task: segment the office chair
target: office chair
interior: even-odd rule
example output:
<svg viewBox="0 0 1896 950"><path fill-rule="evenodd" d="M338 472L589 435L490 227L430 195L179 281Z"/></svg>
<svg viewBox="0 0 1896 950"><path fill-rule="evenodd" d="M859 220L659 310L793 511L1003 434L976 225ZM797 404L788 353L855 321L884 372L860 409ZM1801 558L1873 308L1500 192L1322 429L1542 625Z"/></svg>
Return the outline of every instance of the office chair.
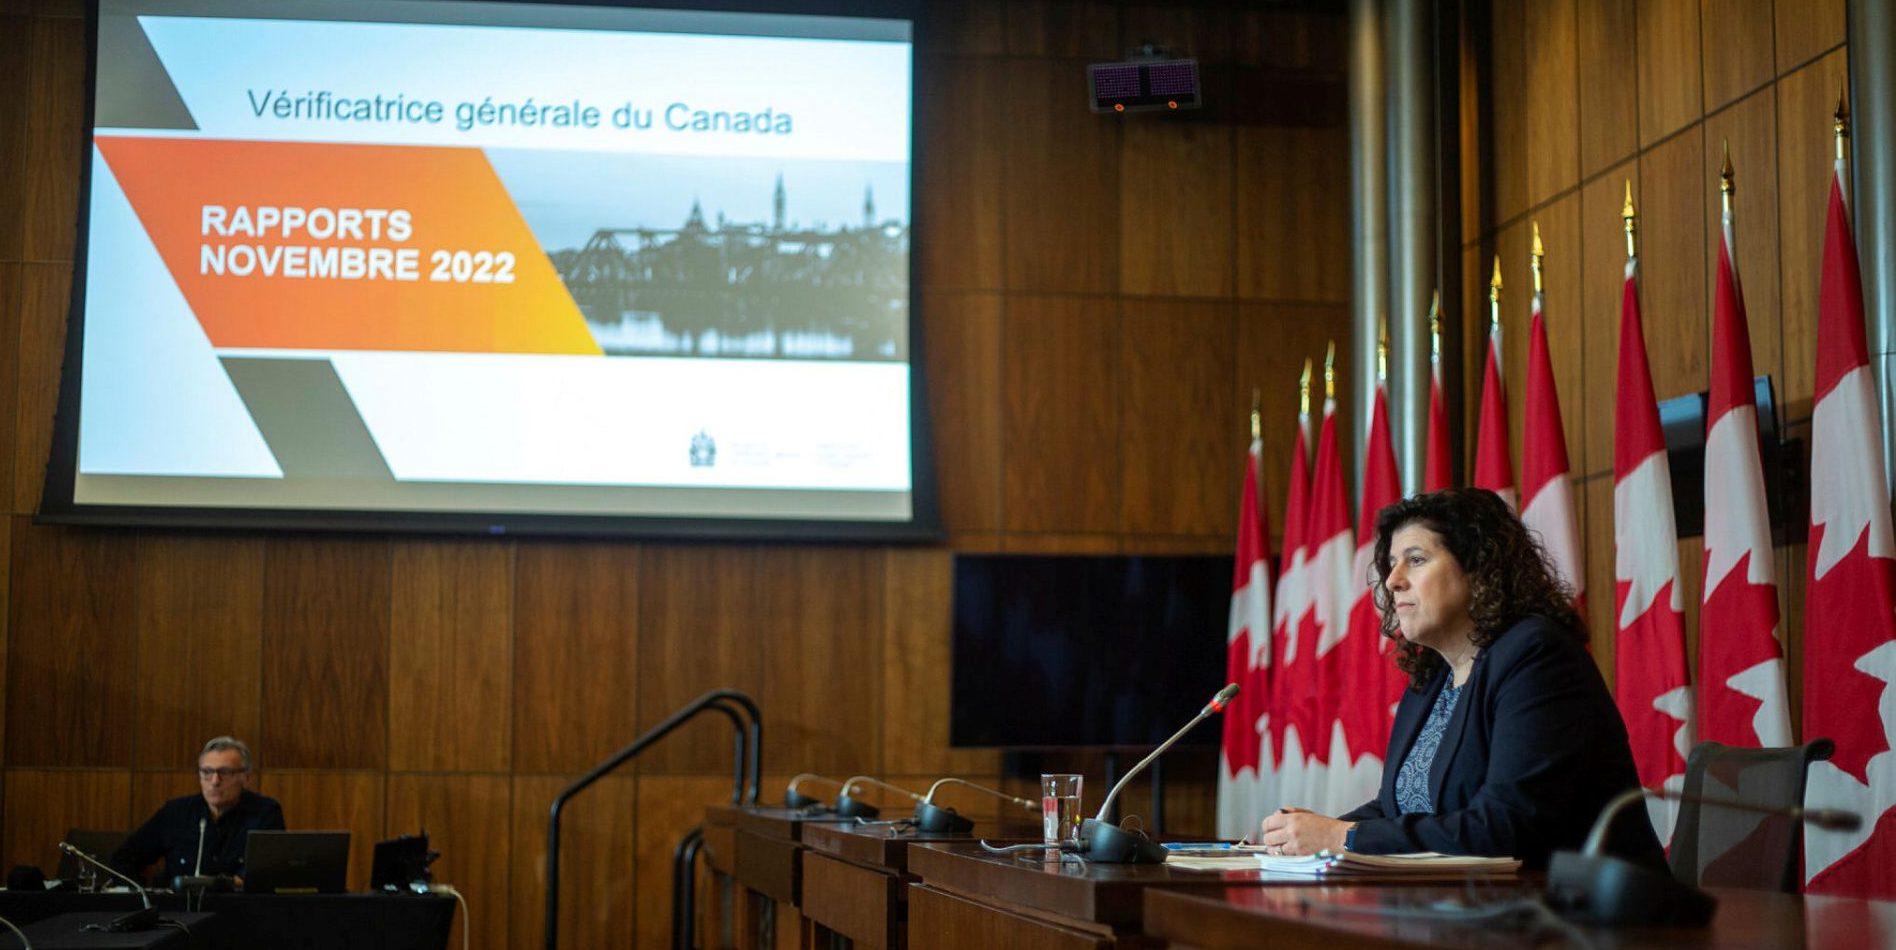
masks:
<svg viewBox="0 0 1896 950"><path fill-rule="evenodd" d="M1692 800L1696 797L1736 799L1754 804L1787 808L1802 807L1809 763L1831 758L1836 747L1830 739L1820 738L1796 747L1739 748L1708 741L1695 746L1687 761L1683 793L1669 859L1675 879L1692 886L1718 886L1796 893L1799 887L1803 823L1799 818L1743 811Z"/></svg>

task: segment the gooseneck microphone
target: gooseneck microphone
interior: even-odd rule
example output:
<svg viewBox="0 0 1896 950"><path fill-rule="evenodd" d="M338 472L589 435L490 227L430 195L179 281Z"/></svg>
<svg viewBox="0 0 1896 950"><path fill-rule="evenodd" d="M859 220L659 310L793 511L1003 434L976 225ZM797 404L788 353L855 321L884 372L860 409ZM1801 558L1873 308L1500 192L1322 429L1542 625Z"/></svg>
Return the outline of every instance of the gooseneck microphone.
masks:
<svg viewBox="0 0 1896 950"><path fill-rule="evenodd" d="M138 893L143 906L141 910L116 918L107 925L107 929L116 932L148 930L157 924L159 917L158 911L152 907L148 894L144 886L134 879L68 842L62 841L58 843L59 850L106 872L130 885Z"/></svg>
<svg viewBox="0 0 1896 950"><path fill-rule="evenodd" d="M925 801L921 795L866 775L857 775L844 781L834 807L838 815L847 818L874 819L881 811L876 807L851 796L860 793L858 783L871 785L903 795L917 802Z"/></svg>
<svg viewBox="0 0 1896 950"><path fill-rule="evenodd" d="M1222 711L1239 690L1238 684L1232 683L1224 687L1186 724L1128 771L1110 790L1095 817L1084 821L1080 830L1086 860L1099 863L1163 863L1167 850L1141 833L1120 828L1104 820L1116 797L1128 782L1202 721Z"/></svg>
<svg viewBox="0 0 1896 950"><path fill-rule="evenodd" d="M1600 812L1581 851L1558 851L1553 854L1548 872L1546 902L1557 910L1590 921L1607 925L1661 923L1701 926L1709 922L1718 902L1709 894L1657 870L1605 853L1606 840L1614 824L1631 806L1647 797L1694 803L1798 820L1826 830L1850 831L1861 826L1861 815L1840 809L1768 805L1720 797L1636 787L1616 796Z"/></svg>
<svg viewBox="0 0 1896 950"><path fill-rule="evenodd" d="M193 877L202 876L202 856L207 823L206 819L201 817L198 822L199 830L196 853L196 857L193 870Z"/></svg>
<svg viewBox="0 0 1896 950"><path fill-rule="evenodd" d="M821 801L803 794L798 790L800 783L806 780L813 780L834 786L841 786L837 781L814 773L800 773L792 778L788 784L785 795L785 807L793 809L803 809L815 806L825 807Z"/></svg>
<svg viewBox="0 0 1896 950"><path fill-rule="evenodd" d="M1010 795L1004 792L955 777L945 777L932 784L926 795L917 804L913 820L918 831L934 833L960 833L972 830L974 821L956 813L953 808L937 806L932 803L933 795L945 784L955 784L965 786L989 795L1018 805L1030 812L1039 813L1041 805L1026 799Z"/></svg>

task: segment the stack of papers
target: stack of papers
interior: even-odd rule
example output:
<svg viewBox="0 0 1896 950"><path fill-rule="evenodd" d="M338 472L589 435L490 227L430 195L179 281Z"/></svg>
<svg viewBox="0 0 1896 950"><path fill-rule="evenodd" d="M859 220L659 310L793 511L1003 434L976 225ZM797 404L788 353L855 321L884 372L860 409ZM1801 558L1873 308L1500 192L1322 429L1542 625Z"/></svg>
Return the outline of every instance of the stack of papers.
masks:
<svg viewBox="0 0 1896 950"><path fill-rule="evenodd" d="M1187 870L1233 871L1258 869L1277 874L1313 877L1407 877L1460 878L1472 875L1489 876L1514 875L1522 865L1519 859L1449 855L1431 852L1390 855L1369 855L1350 852L1327 852L1306 856L1277 856L1240 847L1216 854L1201 852L1168 854L1166 866Z"/></svg>

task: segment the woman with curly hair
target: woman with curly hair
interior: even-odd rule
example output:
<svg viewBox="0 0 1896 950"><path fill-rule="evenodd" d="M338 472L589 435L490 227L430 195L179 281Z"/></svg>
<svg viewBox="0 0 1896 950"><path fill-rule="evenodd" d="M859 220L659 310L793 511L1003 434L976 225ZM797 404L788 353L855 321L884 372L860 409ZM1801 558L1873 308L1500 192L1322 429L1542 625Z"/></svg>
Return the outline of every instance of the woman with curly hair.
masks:
<svg viewBox="0 0 1896 950"><path fill-rule="evenodd" d="M1278 854L1349 850L1377 854L1429 851L1520 858L1528 868L1544 868L1555 849L1578 848L1606 802L1638 783L1624 723L1588 651L1585 624L1527 528L1492 491L1464 488L1419 495L1386 507L1378 515L1372 587L1384 635L1396 641L1396 663L1410 678L1394 720L1379 797L1335 819L1288 807L1263 820L1263 844ZM1613 852L1664 867L1664 855L1647 821L1617 821Z"/></svg>

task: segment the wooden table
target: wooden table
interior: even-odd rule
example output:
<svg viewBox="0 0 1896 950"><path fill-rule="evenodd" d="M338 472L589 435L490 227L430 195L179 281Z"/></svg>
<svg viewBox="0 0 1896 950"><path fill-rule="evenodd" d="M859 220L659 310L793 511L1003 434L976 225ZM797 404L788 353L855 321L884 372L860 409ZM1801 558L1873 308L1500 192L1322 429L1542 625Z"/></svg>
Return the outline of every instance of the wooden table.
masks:
<svg viewBox="0 0 1896 950"><path fill-rule="evenodd" d="M1144 895L1146 933L1175 947L1232 950L1262 946L1332 950L1340 946L1375 948L1510 948L1548 945L1590 946L1604 950L1717 948L1896 947L1896 903L1716 888L1709 889L1720 903L1708 927L1637 927L1613 929L1574 925L1548 916L1529 926L1531 911L1502 920L1442 919L1515 900L1527 908L1539 889L1524 885L1437 886L1392 888L1325 884L1306 888L1227 887L1210 890L1149 889Z"/></svg>
<svg viewBox="0 0 1896 950"><path fill-rule="evenodd" d="M952 834L922 833L896 825L856 825L836 824L807 824L802 828L803 856L800 910L813 929L813 945L824 946L831 933L848 939L856 945L871 948L899 948L906 945L908 884L916 879L907 869L910 846L919 843L971 843L981 838L1015 841L1038 838L1040 827L1026 824L977 825L972 831Z"/></svg>
<svg viewBox="0 0 1896 950"><path fill-rule="evenodd" d="M739 948L808 946L807 926L799 911L802 887L802 836L806 827L855 821L775 806L719 804L707 807L704 832L707 859L713 873L713 898L706 902L703 932L708 936L707 946Z"/></svg>

